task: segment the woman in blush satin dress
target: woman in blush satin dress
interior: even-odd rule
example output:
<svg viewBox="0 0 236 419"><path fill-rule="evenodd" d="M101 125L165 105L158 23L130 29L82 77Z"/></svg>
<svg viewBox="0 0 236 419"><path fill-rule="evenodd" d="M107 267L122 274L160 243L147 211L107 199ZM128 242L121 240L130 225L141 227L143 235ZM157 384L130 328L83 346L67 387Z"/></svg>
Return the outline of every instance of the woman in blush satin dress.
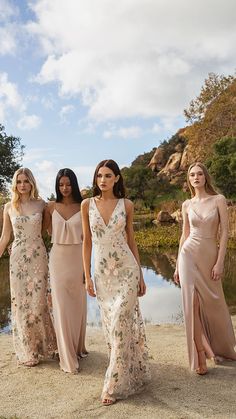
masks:
<svg viewBox="0 0 236 419"><path fill-rule="evenodd" d="M41 358L51 358L56 348L56 343L55 336L47 304L47 283L48 277L47 256L42 237L42 222L45 203L39 196L37 186L32 172L26 168L20 168L15 172L12 183L12 201L6 204L4 209L3 228L2 235L0 241L0 256L2 255L10 239L12 231L14 236L10 258L11 316L14 347L18 363L28 367L32 367L38 364Z"/></svg>
<svg viewBox="0 0 236 419"><path fill-rule="evenodd" d="M95 171L93 184L94 190L94 197L83 201L81 209L84 235L83 252L86 286L89 295L95 297L95 291L90 272L91 253L92 243L94 247L95 271L94 277L97 296L101 312L102 322L109 355L109 364L106 372L102 396L102 403L107 406L112 404L119 398L125 398L139 390L149 379L149 367L144 326L139 307L138 297L145 294L146 289L141 270L137 248L134 240L133 227L133 203L124 197L124 189L122 176L118 165L112 160L105 160L99 163Z"/></svg>
<svg viewBox="0 0 236 419"><path fill-rule="evenodd" d="M50 252L49 263L50 280L52 300L52 309L60 362L60 367L64 372L75 373L79 373L79 359L88 355L85 346L86 316L86 293L83 274L82 251L82 228L80 211L80 207L82 200L76 176L72 170L66 168L59 171L56 178L56 202L49 202L46 211L46 221L49 232L52 236L51 240L53 244Z"/></svg>
<svg viewBox="0 0 236 419"><path fill-rule="evenodd" d="M223 271L225 252L226 254L228 222L226 201L223 195L218 194L213 187L206 167L202 163L196 162L189 167L187 178L188 184L192 195L191 199L185 201L182 208L183 218L183 231L180 241L179 255L173 280L181 285L184 315L186 330L189 361L191 369L196 371L200 375L207 374L206 358L212 358L217 364L224 359L236 360L236 353L234 349L236 342L231 320L224 296L221 279ZM216 241L220 230L220 237L219 248Z"/></svg>

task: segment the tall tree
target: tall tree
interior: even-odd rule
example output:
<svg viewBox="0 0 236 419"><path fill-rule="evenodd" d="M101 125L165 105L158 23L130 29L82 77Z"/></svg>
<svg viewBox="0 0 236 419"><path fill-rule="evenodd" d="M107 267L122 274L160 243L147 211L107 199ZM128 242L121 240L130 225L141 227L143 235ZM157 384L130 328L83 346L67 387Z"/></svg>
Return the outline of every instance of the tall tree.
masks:
<svg viewBox="0 0 236 419"><path fill-rule="evenodd" d="M23 151L24 147L21 143L21 139L17 137L12 136L8 136L5 132L4 126L0 124L0 193L5 191L7 183L10 182L13 175L16 170L21 166L21 162L23 155Z"/></svg>
<svg viewBox="0 0 236 419"><path fill-rule="evenodd" d="M213 148L213 152L210 158L206 162L210 172L214 179L215 185L225 194L227 198L231 198L236 197L236 137L224 137L219 140L214 144Z"/></svg>
<svg viewBox="0 0 236 419"><path fill-rule="evenodd" d="M227 76L222 75L218 75L214 73L209 73L207 80L206 78L198 97L190 102L189 108L184 110L184 114L187 122L191 122L192 123L200 121L204 118L206 111L214 100L220 95L232 84L235 79L235 77L231 75Z"/></svg>

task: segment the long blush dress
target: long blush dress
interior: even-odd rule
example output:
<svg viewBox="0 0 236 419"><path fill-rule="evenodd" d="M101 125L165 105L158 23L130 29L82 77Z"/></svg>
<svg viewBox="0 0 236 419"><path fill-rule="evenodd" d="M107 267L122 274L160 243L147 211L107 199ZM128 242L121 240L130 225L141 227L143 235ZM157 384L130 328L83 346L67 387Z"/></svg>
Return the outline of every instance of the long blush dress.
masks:
<svg viewBox="0 0 236 419"><path fill-rule="evenodd" d="M32 213L29 215L20 215L11 208L10 215L14 236L10 258L10 282L11 294L12 326L14 349L19 363L33 362L37 363L42 358L47 358L51 356L56 349L56 343L55 336L47 304L47 283L48 277L47 256L41 233L42 227L42 213L45 204L43 200L32 201Z"/></svg>
<svg viewBox="0 0 236 419"><path fill-rule="evenodd" d="M127 243L125 230L126 224L126 215L124 199L119 199L108 224L105 224L96 205L95 199L91 197L89 207L89 220L94 248L95 270L94 276L97 296L101 312L102 323L109 354L109 364L106 372L102 396L108 394L116 398L125 398L139 389L150 377L145 332L137 295L138 291L140 274L137 262Z"/></svg>
<svg viewBox="0 0 236 419"><path fill-rule="evenodd" d="M80 211L76 213L66 221L55 208L52 214L52 241L53 245L50 252L49 263L50 280L51 288L54 324L56 335L61 369L66 372L77 373L79 366L79 355L85 351L86 311L87 310L86 293L83 276L82 249L82 228Z"/></svg>
<svg viewBox="0 0 236 419"><path fill-rule="evenodd" d="M194 293L197 293L200 305L200 316L203 332L202 341L207 357L218 356L231 359L235 359L236 355L234 348L236 343L231 318L226 304L221 281L214 281L211 279L212 269L216 262L218 253L217 238L220 220L217 206L211 210L207 216L203 218L194 210L191 200L188 200L188 209L187 209L190 226L190 235L184 243L180 251L178 262L179 275L182 294L183 307L186 331L189 361L191 370L195 370L199 367L197 350L194 340Z"/></svg>

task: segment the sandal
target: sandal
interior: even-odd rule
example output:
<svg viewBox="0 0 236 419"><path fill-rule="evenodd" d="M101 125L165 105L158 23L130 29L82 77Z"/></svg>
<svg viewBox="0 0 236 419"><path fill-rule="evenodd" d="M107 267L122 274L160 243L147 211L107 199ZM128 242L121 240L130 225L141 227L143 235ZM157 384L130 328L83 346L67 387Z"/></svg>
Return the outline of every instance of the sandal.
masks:
<svg viewBox="0 0 236 419"><path fill-rule="evenodd" d="M115 403L116 403L116 398L113 397L108 394L102 399L102 404L105 406L109 406Z"/></svg>
<svg viewBox="0 0 236 419"><path fill-rule="evenodd" d="M196 369L196 373L199 375L204 375L208 372L206 363L205 350L203 349L198 351L199 367ZM204 360L203 358L204 356ZM200 355L201 354L203 355Z"/></svg>
<svg viewBox="0 0 236 419"><path fill-rule="evenodd" d="M39 363L39 361L28 361L21 364L24 366L29 367L33 367L38 365Z"/></svg>
<svg viewBox="0 0 236 419"><path fill-rule="evenodd" d="M217 365L221 364L224 360L224 358L220 356L215 355L215 356L211 358L215 364L216 365Z"/></svg>

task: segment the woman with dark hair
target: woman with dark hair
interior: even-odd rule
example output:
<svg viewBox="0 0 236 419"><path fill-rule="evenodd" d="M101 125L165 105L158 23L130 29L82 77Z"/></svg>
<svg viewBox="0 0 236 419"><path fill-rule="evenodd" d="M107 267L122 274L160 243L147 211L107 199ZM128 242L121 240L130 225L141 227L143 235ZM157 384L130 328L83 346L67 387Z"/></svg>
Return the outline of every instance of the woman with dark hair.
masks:
<svg viewBox="0 0 236 419"><path fill-rule="evenodd" d="M79 368L79 358L88 355L85 346L86 314L86 294L83 276L82 251L82 229L80 211L80 207L82 200L76 176L72 170L67 168L59 170L56 179L55 190L56 188L56 202L49 202L45 217L48 230L52 237L52 241L53 245L50 253L49 266L54 324L56 335L61 369L66 372L77 373Z"/></svg>
<svg viewBox="0 0 236 419"><path fill-rule="evenodd" d="M96 168L93 181L94 197L83 201L81 208L84 238L83 247L83 254L86 288L90 296L97 296L101 312L102 322L109 355L109 363L106 373L101 402L105 405L111 405L119 398L125 398L132 394L142 387L145 382L149 380L148 359L144 326L139 307L138 297L145 294L146 288L142 274L137 247L135 243L133 229L133 203L125 198L125 192L122 175L116 162L112 160L103 160ZM90 271L92 244L94 245L96 294Z"/></svg>
<svg viewBox="0 0 236 419"><path fill-rule="evenodd" d="M227 243L228 218L226 201L224 196L217 193L212 185L208 171L202 163L193 163L188 169L187 180L192 198L185 201L182 206L183 220L183 231L180 241L180 247L176 270L174 276L175 281L181 285L188 351L190 368L200 375L205 375L207 371L206 358L211 358L218 364L223 358L236 360L236 354L234 347L236 343L231 320L225 300L221 280ZM217 244L217 237L220 229L220 235L219 248Z"/></svg>

